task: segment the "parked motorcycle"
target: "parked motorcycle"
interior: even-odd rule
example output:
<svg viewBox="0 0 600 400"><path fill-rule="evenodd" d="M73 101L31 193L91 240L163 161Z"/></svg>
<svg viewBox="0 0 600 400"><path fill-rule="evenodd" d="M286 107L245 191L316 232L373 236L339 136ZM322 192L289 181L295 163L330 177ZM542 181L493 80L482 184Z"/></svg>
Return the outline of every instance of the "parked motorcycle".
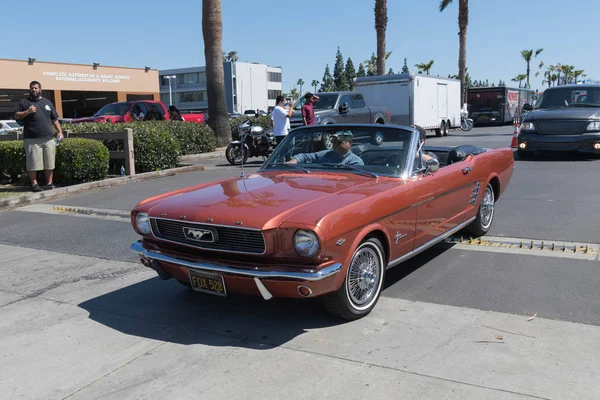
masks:
<svg viewBox="0 0 600 400"><path fill-rule="evenodd" d="M466 131L470 131L473 127L473 119L468 118L468 111L466 107L461 109L460 113L461 117L461 130Z"/></svg>
<svg viewBox="0 0 600 400"><path fill-rule="evenodd" d="M272 130L266 130L262 127L258 125L253 125L250 120L245 120L238 128L239 140L232 141L225 151L225 154L228 162L233 165L239 165L247 162L248 157L263 157L265 160L273 151L276 146L276 142Z"/></svg>

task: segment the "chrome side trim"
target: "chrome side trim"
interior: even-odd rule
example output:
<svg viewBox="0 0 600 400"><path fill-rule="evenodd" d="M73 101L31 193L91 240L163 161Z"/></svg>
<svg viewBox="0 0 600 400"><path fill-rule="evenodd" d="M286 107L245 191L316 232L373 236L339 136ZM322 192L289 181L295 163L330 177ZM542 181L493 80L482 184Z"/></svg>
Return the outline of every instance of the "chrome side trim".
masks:
<svg viewBox="0 0 600 400"><path fill-rule="evenodd" d="M335 263L320 270L308 269L297 272L275 271L267 271L255 269L254 270L232 267L218 265L206 262L193 262L166 255L158 251L145 249L140 241L136 241L130 247L131 250L150 260L162 261L188 268L221 273L259 278L281 278L297 280L318 281L324 279L337 273L342 269L342 263Z"/></svg>
<svg viewBox="0 0 600 400"><path fill-rule="evenodd" d="M272 298L273 297L272 295L263 283L258 278L254 277L254 280L256 284L258 289L262 296L263 296L264 300L268 300Z"/></svg>
<svg viewBox="0 0 600 400"><path fill-rule="evenodd" d="M477 217L471 217L470 219L458 225L452 229L444 233L425 243L419 247L395 260L391 261L388 265L387 269L391 268L416 255L431 247L440 242L464 228L470 224Z"/></svg>

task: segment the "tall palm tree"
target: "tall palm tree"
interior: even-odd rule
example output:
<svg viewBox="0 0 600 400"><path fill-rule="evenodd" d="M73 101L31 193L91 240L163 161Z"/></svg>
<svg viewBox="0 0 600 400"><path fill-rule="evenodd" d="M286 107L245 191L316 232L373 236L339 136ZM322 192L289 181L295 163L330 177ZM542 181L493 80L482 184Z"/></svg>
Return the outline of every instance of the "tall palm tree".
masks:
<svg viewBox="0 0 600 400"><path fill-rule="evenodd" d="M375 27L377 35L377 75L385 75L386 53L386 32L388 19L387 14L387 0L375 0L374 12L375 16Z"/></svg>
<svg viewBox="0 0 600 400"><path fill-rule="evenodd" d="M299 93L302 93L302 88L305 83L303 79L301 78L297 81L297 85L299 86Z"/></svg>
<svg viewBox="0 0 600 400"><path fill-rule="evenodd" d="M572 65L562 65L561 69L563 73L564 77L564 84L569 84L572 78L572 77L574 70L575 67Z"/></svg>
<svg viewBox="0 0 600 400"><path fill-rule="evenodd" d="M531 49L529 50L522 50L521 53L522 57L523 57L527 64L526 78L527 80L527 88L531 87L530 86L530 63L533 58L538 56L544 49L540 48L535 51Z"/></svg>
<svg viewBox="0 0 600 400"><path fill-rule="evenodd" d="M424 73L428 75L433 64L434 64L434 60L430 60L428 63L424 63L416 64L415 66L419 71L423 71Z"/></svg>
<svg viewBox="0 0 600 400"><path fill-rule="evenodd" d="M314 91L316 94L317 90L317 86L318 86L320 82L318 80L314 80L311 82L311 86L315 87L314 88Z"/></svg>
<svg viewBox="0 0 600 400"><path fill-rule="evenodd" d="M238 61L239 60L239 56L237 55L237 51L230 51L227 56L227 60L234 63Z"/></svg>
<svg viewBox="0 0 600 400"><path fill-rule="evenodd" d="M216 135L217 146L227 146L231 141L231 128L227 111L226 96L224 80L224 72L222 56L223 52L222 47L222 11L221 0L202 0L202 27L204 42L204 48L206 67L207 95L208 99L208 124Z"/></svg>
<svg viewBox="0 0 600 400"><path fill-rule="evenodd" d="M459 28L459 60L458 58L459 79L461 82L461 93L462 99L461 104L466 102L465 84L466 68L466 41L468 22L468 0L459 0L458 24ZM440 0L439 11L442 12L454 1L452 0Z"/></svg>

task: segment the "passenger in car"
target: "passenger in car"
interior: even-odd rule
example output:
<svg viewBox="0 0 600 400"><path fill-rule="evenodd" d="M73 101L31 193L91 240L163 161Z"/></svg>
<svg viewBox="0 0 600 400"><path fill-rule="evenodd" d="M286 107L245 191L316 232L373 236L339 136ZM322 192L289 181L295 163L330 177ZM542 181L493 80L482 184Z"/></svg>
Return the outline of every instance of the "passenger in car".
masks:
<svg viewBox="0 0 600 400"><path fill-rule="evenodd" d="M420 138L419 147L416 155L418 159L422 159L422 165L424 165L428 160L433 159L440 161L439 160L438 158L434 153L430 152L423 152L421 151L427 137L426 132L421 126L415 125L410 126L418 130L420 134Z"/></svg>
<svg viewBox="0 0 600 400"><path fill-rule="evenodd" d="M342 165L365 165L362 159L351 151L351 147L353 142L353 136L350 131L336 132L331 138L333 146L333 149L329 150L324 150L314 153L303 153L294 155L291 160L287 162L288 164L305 163L315 163L319 164L332 163Z"/></svg>

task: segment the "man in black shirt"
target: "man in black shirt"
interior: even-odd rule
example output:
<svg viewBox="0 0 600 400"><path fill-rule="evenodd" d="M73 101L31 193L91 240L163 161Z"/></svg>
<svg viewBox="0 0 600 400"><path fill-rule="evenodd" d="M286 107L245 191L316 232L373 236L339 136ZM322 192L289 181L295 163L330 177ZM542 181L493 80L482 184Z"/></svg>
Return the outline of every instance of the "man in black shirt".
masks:
<svg viewBox="0 0 600 400"><path fill-rule="evenodd" d="M47 99L42 97L41 83L34 81L30 83L30 97L21 101L15 114L15 120L22 120L24 128L24 141L26 156L26 168L32 184L32 191L37 192L44 190L39 185L37 181L37 172L43 169L45 173L47 186L54 189L53 180L53 171L55 167L55 160L56 144L53 138L52 124L56 127L58 134L58 138L61 140L63 136L57 113L52 103Z"/></svg>

